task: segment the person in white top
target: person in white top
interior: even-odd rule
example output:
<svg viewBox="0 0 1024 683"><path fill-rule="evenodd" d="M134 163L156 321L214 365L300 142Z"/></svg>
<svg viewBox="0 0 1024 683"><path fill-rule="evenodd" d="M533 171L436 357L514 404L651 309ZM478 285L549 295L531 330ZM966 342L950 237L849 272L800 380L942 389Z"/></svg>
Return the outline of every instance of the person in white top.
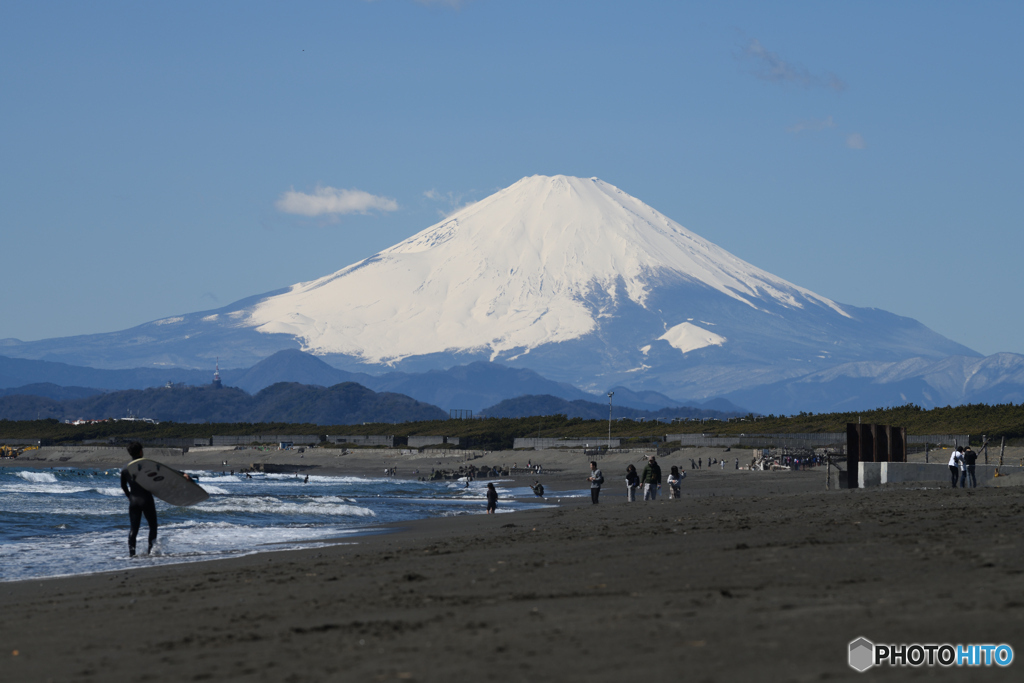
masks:
<svg viewBox="0 0 1024 683"><path fill-rule="evenodd" d="M669 486L669 495L670 499L676 499L680 498L681 490L681 480L686 476L685 472L681 473L676 465L671 467L671 472L667 479L667 482Z"/></svg>
<svg viewBox="0 0 1024 683"><path fill-rule="evenodd" d="M960 476L960 471L963 460L959 446L956 446L954 449L948 464L951 474L951 484L952 488L956 488L959 482Z"/></svg>

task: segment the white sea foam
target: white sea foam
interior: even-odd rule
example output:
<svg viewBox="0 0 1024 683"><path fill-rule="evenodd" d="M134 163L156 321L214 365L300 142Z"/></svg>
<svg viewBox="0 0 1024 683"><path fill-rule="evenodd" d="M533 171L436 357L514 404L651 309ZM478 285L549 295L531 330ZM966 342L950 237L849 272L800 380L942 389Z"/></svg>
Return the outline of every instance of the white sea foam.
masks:
<svg viewBox="0 0 1024 683"><path fill-rule="evenodd" d="M110 487L112 488L98 488L94 490L101 495L113 497L123 497L124 493L122 489L118 488Z"/></svg>
<svg viewBox="0 0 1024 683"><path fill-rule="evenodd" d="M371 477L339 476L309 475L309 483L326 484L356 484L397 483L410 480L405 480L393 477L381 477L377 478ZM268 480L286 480L290 481L303 482L306 475L299 474L277 473L271 473L272 474L258 475Z"/></svg>
<svg viewBox="0 0 1024 683"><path fill-rule="evenodd" d="M144 550L132 561L127 556L125 534L121 531L94 532L38 538L16 545L0 545L0 582L39 576L59 576L190 562L227 557L234 557L272 550L287 550L296 548L323 547L325 539L342 537L354 530L334 527L268 527L218 522L185 522L161 526L160 533L152 554L146 554Z"/></svg>
<svg viewBox="0 0 1024 683"><path fill-rule="evenodd" d="M57 478L54 474L47 472L25 471L20 471L15 474L21 478L27 481L39 483L57 483Z"/></svg>
<svg viewBox="0 0 1024 683"><path fill-rule="evenodd" d="M211 499L198 505L196 509L207 511L247 513L265 513L293 515L375 516L374 511L368 508L320 499L313 499L300 503L288 502L272 497L261 496L257 497L236 497L228 499Z"/></svg>
<svg viewBox="0 0 1024 683"><path fill-rule="evenodd" d="M93 490L92 487L71 485L67 484L43 484L28 483L24 484L4 484L0 485L0 493L35 493L64 495L83 492Z"/></svg>

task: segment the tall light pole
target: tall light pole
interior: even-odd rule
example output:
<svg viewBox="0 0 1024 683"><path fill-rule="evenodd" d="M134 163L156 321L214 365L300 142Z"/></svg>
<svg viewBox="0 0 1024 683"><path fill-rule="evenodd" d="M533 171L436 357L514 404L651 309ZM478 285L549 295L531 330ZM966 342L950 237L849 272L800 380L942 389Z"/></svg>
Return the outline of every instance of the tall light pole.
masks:
<svg viewBox="0 0 1024 683"><path fill-rule="evenodd" d="M608 441L607 448L610 449L611 445L611 432L612 410L612 398L614 393L613 391L608 393L609 403L609 408L608 431Z"/></svg>

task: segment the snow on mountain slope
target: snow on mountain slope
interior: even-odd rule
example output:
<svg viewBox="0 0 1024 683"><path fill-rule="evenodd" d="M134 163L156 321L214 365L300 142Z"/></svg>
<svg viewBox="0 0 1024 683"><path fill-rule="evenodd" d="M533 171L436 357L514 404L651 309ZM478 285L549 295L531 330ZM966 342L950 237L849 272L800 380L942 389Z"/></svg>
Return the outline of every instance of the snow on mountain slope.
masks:
<svg viewBox="0 0 1024 683"><path fill-rule="evenodd" d="M719 346L727 342L726 338L687 322L684 322L669 329L657 340L665 340L673 347L684 353L708 346L715 345Z"/></svg>
<svg viewBox="0 0 1024 683"><path fill-rule="evenodd" d="M305 350L320 354L345 354L373 364L441 352L484 351L493 359L502 353L526 353L543 345L577 339L597 330L599 319L612 316L624 299L646 309L653 288L670 282L697 284L762 312L768 304L789 309L820 308L847 318L851 316L834 302L755 267L707 241L614 186L594 178L532 176L525 178L377 255L258 303L245 323L264 333L279 333L300 339ZM688 327L685 319L667 321L674 326L665 338L683 353L711 344L727 344L727 337Z"/></svg>

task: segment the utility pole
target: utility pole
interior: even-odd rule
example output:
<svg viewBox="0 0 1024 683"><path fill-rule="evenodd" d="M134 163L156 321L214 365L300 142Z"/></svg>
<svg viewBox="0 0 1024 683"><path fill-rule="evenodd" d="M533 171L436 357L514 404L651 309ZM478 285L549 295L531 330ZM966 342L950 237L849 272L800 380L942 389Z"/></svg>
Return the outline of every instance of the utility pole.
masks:
<svg viewBox="0 0 1024 683"><path fill-rule="evenodd" d="M608 393L609 403L608 435L608 443L607 448L610 449L611 447L611 433L612 411L612 398L614 394L613 391Z"/></svg>

